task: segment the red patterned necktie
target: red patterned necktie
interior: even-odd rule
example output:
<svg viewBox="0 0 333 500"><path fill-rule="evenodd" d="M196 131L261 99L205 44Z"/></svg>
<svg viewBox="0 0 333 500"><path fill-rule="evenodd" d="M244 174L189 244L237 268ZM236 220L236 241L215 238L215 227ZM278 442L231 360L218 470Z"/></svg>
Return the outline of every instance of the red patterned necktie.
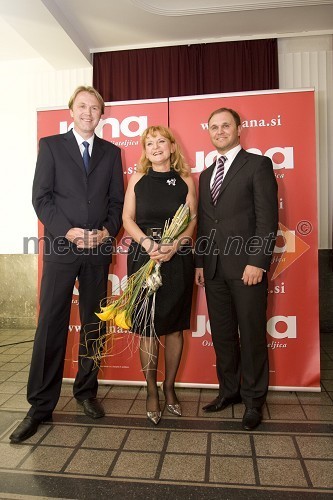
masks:
<svg viewBox="0 0 333 500"><path fill-rule="evenodd" d="M224 175L224 164L227 158L226 156L221 156L218 161L217 164L217 168L216 173L211 190L212 201L214 205L216 204L222 183Z"/></svg>

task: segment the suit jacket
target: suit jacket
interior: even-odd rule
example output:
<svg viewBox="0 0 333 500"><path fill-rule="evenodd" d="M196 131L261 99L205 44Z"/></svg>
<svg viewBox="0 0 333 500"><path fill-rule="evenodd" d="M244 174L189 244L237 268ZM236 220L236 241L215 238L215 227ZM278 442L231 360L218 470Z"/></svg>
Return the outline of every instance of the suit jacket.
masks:
<svg viewBox="0 0 333 500"><path fill-rule="evenodd" d="M272 162L268 157L252 154L241 149L231 165L223 181L216 205L213 205L210 192L210 182L215 163L200 174L199 190L198 229L196 247L196 267L203 267L205 277L209 279L214 277L218 255L221 257L222 268L225 276L232 279L241 279L245 266L249 264L267 270L269 269L278 223L277 183L274 175Z"/></svg>
<svg viewBox="0 0 333 500"><path fill-rule="evenodd" d="M90 261L97 264L107 261L111 262L112 250L112 244L106 243L90 250L80 250L64 237L70 228L77 227L87 229L102 229L104 225L108 230L113 240L120 230L124 195L123 174L120 149L111 143L99 138L95 134L88 175L85 170L82 157L75 137L72 131L63 134L42 138L40 142L33 187L32 200L37 216L44 226L44 259L56 262L73 262L82 253L87 254Z"/></svg>

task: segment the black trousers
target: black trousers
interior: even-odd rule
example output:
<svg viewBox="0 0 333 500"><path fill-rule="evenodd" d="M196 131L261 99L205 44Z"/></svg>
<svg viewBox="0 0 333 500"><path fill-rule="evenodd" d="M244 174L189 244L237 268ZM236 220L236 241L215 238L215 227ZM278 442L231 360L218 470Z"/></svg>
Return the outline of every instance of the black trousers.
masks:
<svg viewBox="0 0 333 500"><path fill-rule="evenodd" d="M267 283L267 276L264 272L262 283L252 286L244 285L242 279L229 279L224 276L219 258L217 264L216 272L213 279L205 279L205 288L212 335L212 339L216 355L216 365L220 395L226 397L233 397L240 393L246 406L250 408L262 406L266 399L269 379L269 372L266 333Z"/></svg>
<svg viewBox="0 0 333 500"><path fill-rule="evenodd" d="M44 261L40 295L40 310L33 350L27 389L27 399L31 406L28 415L37 419L41 419L51 413L56 406L60 395L66 349L73 289L77 277L79 282L79 307L81 326L78 367L77 373L73 388L74 397L82 401L91 397L96 397L98 386L98 368L89 357L86 346L91 347L91 343L86 344L86 339L98 338L98 319L94 313L98 311L100 300L106 297L109 264L92 265L85 256L81 256L73 263L67 264Z"/></svg>

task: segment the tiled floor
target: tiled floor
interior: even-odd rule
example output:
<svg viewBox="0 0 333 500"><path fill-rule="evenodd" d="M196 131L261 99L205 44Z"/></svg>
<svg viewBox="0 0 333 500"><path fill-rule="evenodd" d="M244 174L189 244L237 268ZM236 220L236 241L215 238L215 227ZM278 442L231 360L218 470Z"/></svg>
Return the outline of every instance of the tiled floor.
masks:
<svg viewBox="0 0 333 500"><path fill-rule="evenodd" d="M203 403L215 397L215 391L195 389L177 389L184 415L180 418L165 414L160 424L154 428L145 417L145 388L101 385L99 393L107 414L104 418L91 422L73 400L71 386L65 383L53 421L41 426L37 434L20 445L9 445L8 435L25 414L28 407L25 397L33 334L32 330L1 330L0 335L0 429L0 499L110 499L201 499L327 499L333 497L333 333L323 333L321 342L322 393L300 393L270 392L264 411L264 422L255 432L248 433L241 430L242 404L216 414L204 414L201 409Z"/></svg>

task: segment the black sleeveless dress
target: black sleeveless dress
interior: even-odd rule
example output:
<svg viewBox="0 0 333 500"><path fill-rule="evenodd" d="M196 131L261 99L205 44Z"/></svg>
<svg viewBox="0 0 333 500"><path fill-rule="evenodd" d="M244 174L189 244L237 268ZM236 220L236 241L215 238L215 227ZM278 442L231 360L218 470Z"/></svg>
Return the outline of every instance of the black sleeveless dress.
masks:
<svg viewBox="0 0 333 500"><path fill-rule="evenodd" d="M185 329L189 329L194 275L194 266L192 248L184 245L169 261L161 264L162 286L157 290L155 298L154 331L147 325L140 324L135 310L132 318L133 332L148 336L155 334L159 336ZM135 185L136 205L136 222L145 234L149 234L151 228L157 228L163 231L165 221L172 218L180 206L185 203L188 192L188 186L178 173L172 170L168 172L157 172L150 168L147 174L142 177ZM149 256L140 245L133 241L128 251L127 264L129 276L135 272L149 260Z"/></svg>

